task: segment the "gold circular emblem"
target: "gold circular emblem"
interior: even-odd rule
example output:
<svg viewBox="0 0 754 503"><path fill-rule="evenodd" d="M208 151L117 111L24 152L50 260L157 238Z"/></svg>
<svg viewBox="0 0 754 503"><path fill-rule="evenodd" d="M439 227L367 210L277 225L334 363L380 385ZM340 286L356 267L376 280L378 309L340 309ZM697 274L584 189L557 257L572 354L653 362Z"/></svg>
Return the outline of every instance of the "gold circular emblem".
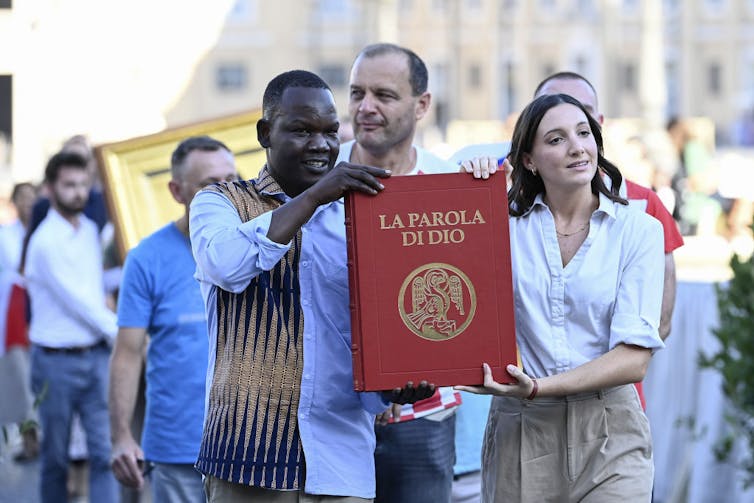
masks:
<svg viewBox="0 0 754 503"><path fill-rule="evenodd" d="M404 280L398 296L398 307L401 318L408 329L418 336L429 340L440 341L452 339L464 331L472 321L476 308L476 295L472 283L466 274L454 266L443 263L429 263L414 269Z"/></svg>

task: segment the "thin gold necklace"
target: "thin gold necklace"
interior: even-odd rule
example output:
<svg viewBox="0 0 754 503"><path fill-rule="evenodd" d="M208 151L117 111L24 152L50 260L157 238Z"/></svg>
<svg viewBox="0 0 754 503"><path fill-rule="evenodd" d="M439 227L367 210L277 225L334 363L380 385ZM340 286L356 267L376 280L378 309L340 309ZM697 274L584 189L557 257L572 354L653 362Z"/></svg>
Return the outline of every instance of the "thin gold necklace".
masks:
<svg viewBox="0 0 754 503"><path fill-rule="evenodd" d="M586 221L581 227L574 231L569 233L564 233L557 230L557 226L555 229L557 235L561 237L569 237L577 234L583 231L588 227L590 222Z"/></svg>

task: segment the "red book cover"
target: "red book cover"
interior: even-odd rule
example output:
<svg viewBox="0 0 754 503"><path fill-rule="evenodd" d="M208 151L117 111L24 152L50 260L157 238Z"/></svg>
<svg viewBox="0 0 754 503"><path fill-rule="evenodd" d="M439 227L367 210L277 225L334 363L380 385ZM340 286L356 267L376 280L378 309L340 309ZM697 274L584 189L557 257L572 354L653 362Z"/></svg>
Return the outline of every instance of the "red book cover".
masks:
<svg viewBox="0 0 754 503"><path fill-rule="evenodd" d="M465 173L397 177L381 180L386 188L376 196L353 192L345 197L346 227L352 324L352 343L355 391L385 390L425 380L439 386L483 384L482 362L489 363L497 382L512 382L505 369L507 364L518 362L515 338L506 181L502 173L481 181Z"/></svg>

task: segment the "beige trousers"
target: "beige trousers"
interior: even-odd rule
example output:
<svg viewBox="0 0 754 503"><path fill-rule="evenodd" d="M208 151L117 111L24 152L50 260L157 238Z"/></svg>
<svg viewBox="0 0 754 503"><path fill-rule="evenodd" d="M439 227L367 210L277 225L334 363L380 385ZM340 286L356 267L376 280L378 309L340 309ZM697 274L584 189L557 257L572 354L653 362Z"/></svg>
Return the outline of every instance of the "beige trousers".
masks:
<svg viewBox="0 0 754 503"><path fill-rule="evenodd" d="M625 385L595 393L588 393L558 398L538 398L532 401L500 397L493 398L486 430L483 451L483 474L482 501L486 503L535 502L571 503L650 502L654 471L649 425L633 385Z"/></svg>
<svg viewBox="0 0 754 503"><path fill-rule="evenodd" d="M204 482L208 503L244 503L248 502L257 503L368 503L373 500L355 497L329 496L306 494L302 491L283 491L273 490L233 483L221 480L211 476L206 476Z"/></svg>

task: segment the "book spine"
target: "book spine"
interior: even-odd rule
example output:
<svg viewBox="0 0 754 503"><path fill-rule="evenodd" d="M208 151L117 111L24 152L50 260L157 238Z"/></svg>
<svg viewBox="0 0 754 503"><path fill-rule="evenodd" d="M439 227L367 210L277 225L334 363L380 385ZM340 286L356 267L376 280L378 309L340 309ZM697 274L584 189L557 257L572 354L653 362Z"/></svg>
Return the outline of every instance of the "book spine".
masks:
<svg viewBox="0 0 754 503"><path fill-rule="evenodd" d="M362 335L359 305L359 297L357 276L358 272L357 269L355 243L356 242L355 235L356 229L353 223L352 214L353 195L347 194L345 197L345 220L345 230L348 261L347 259L349 282L349 304L351 315L351 343L353 370L354 390L359 391L364 391L364 386L361 337Z"/></svg>

